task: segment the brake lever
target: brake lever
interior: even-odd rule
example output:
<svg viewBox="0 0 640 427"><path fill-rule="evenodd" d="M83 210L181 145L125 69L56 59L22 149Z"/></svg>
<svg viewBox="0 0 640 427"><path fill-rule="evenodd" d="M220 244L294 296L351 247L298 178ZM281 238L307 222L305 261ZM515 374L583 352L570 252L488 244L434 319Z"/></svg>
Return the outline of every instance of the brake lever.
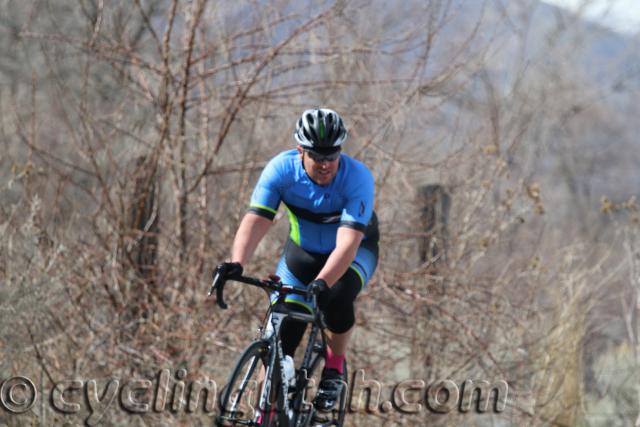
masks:
<svg viewBox="0 0 640 427"><path fill-rule="evenodd" d="M207 297L213 296L212 295L215 289L215 277L212 281L210 288L207 294Z"/></svg>
<svg viewBox="0 0 640 427"><path fill-rule="evenodd" d="M311 297L311 303L312 305L315 309L315 315L321 328L321 329L325 329L326 325L324 317L324 313L320 309L317 304L317 296L314 292Z"/></svg>
<svg viewBox="0 0 640 427"><path fill-rule="evenodd" d="M227 309L228 305L224 301L223 295L223 291L225 280L221 277L219 272L217 272L213 279L211 287L208 294L210 297L215 289L216 293L216 302L218 306L222 309Z"/></svg>

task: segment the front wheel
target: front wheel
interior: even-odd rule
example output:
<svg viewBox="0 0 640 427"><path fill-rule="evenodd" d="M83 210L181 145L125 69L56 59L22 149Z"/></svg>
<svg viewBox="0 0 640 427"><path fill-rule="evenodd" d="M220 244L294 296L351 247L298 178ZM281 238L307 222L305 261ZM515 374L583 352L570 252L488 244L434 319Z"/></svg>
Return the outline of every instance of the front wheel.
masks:
<svg viewBox="0 0 640 427"><path fill-rule="evenodd" d="M266 367L269 361L270 349L267 341L256 341L249 345L241 355L220 397L219 404L219 414L216 419L216 427L242 425L251 425L265 427L270 425L270 417L264 415L270 413L269 408L259 408L260 398Z"/></svg>

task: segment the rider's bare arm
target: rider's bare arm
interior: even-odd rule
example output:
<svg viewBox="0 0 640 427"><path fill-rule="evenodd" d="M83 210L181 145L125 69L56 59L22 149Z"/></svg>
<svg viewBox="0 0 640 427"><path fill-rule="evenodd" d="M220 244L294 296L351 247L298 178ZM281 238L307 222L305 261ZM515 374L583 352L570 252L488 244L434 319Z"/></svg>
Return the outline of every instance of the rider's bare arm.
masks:
<svg viewBox="0 0 640 427"><path fill-rule="evenodd" d="M231 262L238 262L244 266L250 259L258 245L269 229L273 222L271 220L256 214L249 212L243 218L235 236L232 248Z"/></svg>
<svg viewBox="0 0 640 427"><path fill-rule="evenodd" d="M331 253L324 266L316 278L325 280L329 286L333 286L338 279L345 273L354 259L359 246L364 235L361 231L347 227L339 227L337 232L336 243L336 247Z"/></svg>

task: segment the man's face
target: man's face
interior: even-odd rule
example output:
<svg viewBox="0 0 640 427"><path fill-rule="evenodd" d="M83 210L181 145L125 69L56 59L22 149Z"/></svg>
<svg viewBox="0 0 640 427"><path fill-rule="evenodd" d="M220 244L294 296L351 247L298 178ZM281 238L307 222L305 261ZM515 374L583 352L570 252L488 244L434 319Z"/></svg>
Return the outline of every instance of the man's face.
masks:
<svg viewBox="0 0 640 427"><path fill-rule="evenodd" d="M329 185L337 173L339 165L339 154L334 160L328 161L327 160L319 161L313 159L309 152L305 151L298 145L298 151L306 172L315 183L319 185Z"/></svg>

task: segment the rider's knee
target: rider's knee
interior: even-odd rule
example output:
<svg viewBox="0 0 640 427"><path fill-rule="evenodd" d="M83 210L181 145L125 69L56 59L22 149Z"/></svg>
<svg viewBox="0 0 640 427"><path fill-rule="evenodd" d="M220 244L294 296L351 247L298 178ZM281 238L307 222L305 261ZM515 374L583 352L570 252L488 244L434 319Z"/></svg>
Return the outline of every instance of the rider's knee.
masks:
<svg viewBox="0 0 640 427"><path fill-rule="evenodd" d="M331 332L339 334L349 331L355 323L355 316L353 302L349 302L346 304L330 304L325 311L325 320L327 327Z"/></svg>

